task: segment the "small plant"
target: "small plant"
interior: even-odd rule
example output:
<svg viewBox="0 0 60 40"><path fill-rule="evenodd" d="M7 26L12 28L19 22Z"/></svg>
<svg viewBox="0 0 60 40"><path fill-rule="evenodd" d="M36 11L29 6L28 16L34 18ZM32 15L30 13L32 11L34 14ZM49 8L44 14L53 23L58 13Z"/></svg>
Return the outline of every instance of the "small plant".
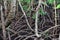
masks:
<svg viewBox="0 0 60 40"><path fill-rule="evenodd" d="M60 5L59 3L56 7L56 9L60 9Z"/></svg>
<svg viewBox="0 0 60 40"><path fill-rule="evenodd" d="M44 11L41 7L39 10L39 14L43 16L44 15L46 15L46 11L45 13Z"/></svg>
<svg viewBox="0 0 60 40"><path fill-rule="evenodd" d="M29 5L31 1L32 0L20 0L21 3L23 7L24 11L27 11L28 7L29 9Z"/></svg>
<svg viewBox="0 0 60 40"><path fill-rule="evenodd" d="M41 7L39 10L39 15L43 16L47 14L48 13L44 12L44 11ZM34 20L36 17L35 13L32 17Z"/></svg>

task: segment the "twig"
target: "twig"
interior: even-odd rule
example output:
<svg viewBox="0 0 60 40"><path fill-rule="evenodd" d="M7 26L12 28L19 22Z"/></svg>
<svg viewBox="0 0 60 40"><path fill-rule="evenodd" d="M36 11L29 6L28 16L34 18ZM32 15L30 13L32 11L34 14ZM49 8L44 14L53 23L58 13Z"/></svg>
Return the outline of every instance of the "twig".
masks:
<svg viewBox="0 0 60 40"><path fill-rule="evenodd" d="M5 29L12 32L15 34L17 33L15 30L11 29L9 27Z"/></svg>
<svg viewBox="0 0 60 40"><path fill-rule="evenodd" d="M18 0L19 4L19 6L20 6L23 13L25 17L28 27L33 31L34 31L31 27L29 23L26 15L21 4L19 0Z"/></svg>
<svg viewBox="0 0 60 40"><path fill-rule="evenodd" d="M54 26L48 29L43 32L41 32L40 36L40 38L42 34L44 34L50 30L59 26L60 26L60 25L55 25L57 26Z"/></svg>
<svg viewBox="0 0 60 40"><path fill-rule="evenodd" d="M35 25L35 32L37 37L41 36L38 34L38 11L41 5L41 0L39 0L39 3L36 9L36 14Z"/></svg>
<svg viewBox="0 0 60 40"><path fill-rule="evenodd" d="M3 36L4 37L3 40L6 40L6 31L5 27L4 16L3 18L4 15L2 9L2 4L1 6L1 18L2 24Z"/></svg>
<svg viewBox="0 0 60 40"><path fill-rule="evenodd" d="M60 32L59 34L59 40L60 40Z"/></svg>
<svg viewBox="0 0 60 40"><path fill-rule="evenodd" d="M56 1L54 0L54 4L55 10L55 25L57 25L57 19L56 8Z"/></svg>
<svg viewBox="0 0 60 40"><path fill-rule="evenodd" d="M55 16L55 27L57 24L57 16L56 12L57 14L56 9L56 0L54 0L54 4L55 10L54 8L55 12L54 10ZM55 34L56 32L57 34L57 28L53 29L56 30ZM54 34L54 30L53 33Z"/></svg>
<svg viewBox="0 0 60 40"><path fill-rule="evenodd" d="M21 37L20 35L13 40L17 40L20 36Z"/></svg>
<svg viewBox="0 0 60 40"><path fill-rule="evenodd" d="M35 34L33 35L28 36L23 40L25 40L31 37L36 36Z"/></svg>
<svg viewBox="0 0 60 40"><path fill-rule="evenodd" d="M7 0L2 0L4 1L4 5L5 13L5 17L7 14Z"/></svg>
<svg viewBox="0 0 60 40"><path fill-rule="evenodd" d="M9 40L11 40L10 32L8 30L8 36Z"/></svg>

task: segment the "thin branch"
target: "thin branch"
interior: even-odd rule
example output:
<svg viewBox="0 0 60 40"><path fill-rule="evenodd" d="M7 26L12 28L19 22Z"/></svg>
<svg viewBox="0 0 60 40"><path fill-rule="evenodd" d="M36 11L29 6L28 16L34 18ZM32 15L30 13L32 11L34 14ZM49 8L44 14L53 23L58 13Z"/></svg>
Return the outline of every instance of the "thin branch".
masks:
<svg viewBox="0 0 60 40"><path fill-rule="evenodd" d="M3 40L6 40L6 31L5 27L4 16L3 18L4 15L2 9L2 4L1 6L1 17L2 25L3 37L4 37Z"/></svg>
<svg viewBox="0 0 60 40"><path fill-rule="evenodd" d="M54 4L55 10L54 8L55 12L54 10L55 16L55 27L57 24L57 19L58 15L57 17L56 6L56 0L54 0ZM53 29L56 30L55 34L56 32L57 34L57 29L58 28ZM53 33L54 34L54 30Z"/></svg>
<svg viewBox="0 0 60 40"><path fill-rule="evenodd" d="M29 23L25 12L24 11L22 6L19 0L18 0L19 4L19 6L20 6L23 13L25 17L28 27L33 31L34 31L31 27Z"/></svg>
<svg viewBox="0 0 60 40"><path fill-rule="evenodd" d="M15 30L11 29L9 27L5 29L12 32L15 34L17 33Z"/></svg>
<svg viewBox="0 0 60 40"><path fill-rule="evenodd" d="M9 40L11 40L11 36L9 30L8 32L8 36Z"/></svg>
<svg viewBox="0 0 60 40"><path fill-rule="evenodd" d="M16 40L21 37L20 35L13 40Z"/></svg>
<svg viewBox="0 0 60 40"><path fill-rule="evenodd" d="M24 39L22 40L26 40L31 37L36 36L35 34L33 35L28 36Z"/></svg>
<svg viewBox="0 0 60 40"><path fill-rule="evenodd" d="M4 1L4 5L5 13L5 17L7 14L7 0L2 0Z"/></svg>
<svg viewBox="0 0 60 40"><path fill-rule="evenodd" d="M51 26L53 27L49 28L43 32L41 32L40 36L41 38L41 35L46 33L47 32L52 29L60 26L60 25L55 25L57 26Z"/></svg>
<svg viewBox="0 0 60 40"><path fill-rule="evenodd" d="M57 15L56 12L57 14L56 9L56 1L54 0L54 4L55 10L55 25L57 25Z"/></svg>
<svg viewBox="0 0 60 40"><path fill-rule="evenodd" d="M38 11L41 5L41 0L39 0L39 3L36 9L36 14L35 25L35 32L37 37L41 36L38 34Z"/></svg>
<svg viewBox="0 0 60 40"><path fill-rule="evenodd" d="M59 40L60 40L60 32L59 34Z"/></svg>

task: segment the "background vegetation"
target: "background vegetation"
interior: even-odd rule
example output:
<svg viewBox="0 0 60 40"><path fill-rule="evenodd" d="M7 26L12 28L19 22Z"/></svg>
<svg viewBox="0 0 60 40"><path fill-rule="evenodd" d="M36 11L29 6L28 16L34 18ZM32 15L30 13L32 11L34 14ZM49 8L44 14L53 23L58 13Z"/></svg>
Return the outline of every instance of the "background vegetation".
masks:
<svg viewBox="0 0 60 40"><path fill-rule="evenodd" d="M60 35L59 37L60 31L60 0L0 0L0 40L56 40L54 39L59 40L60 40Z"/></svg>

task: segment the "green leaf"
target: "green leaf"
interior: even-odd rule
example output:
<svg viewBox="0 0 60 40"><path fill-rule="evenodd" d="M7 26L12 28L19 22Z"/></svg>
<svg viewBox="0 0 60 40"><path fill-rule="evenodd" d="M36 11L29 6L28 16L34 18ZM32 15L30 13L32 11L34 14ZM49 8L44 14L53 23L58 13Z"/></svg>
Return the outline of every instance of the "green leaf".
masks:
<svg viewBox="0 0 60 40"><path fill-rule="evenodd" d="M60 8L60 4L58 4L56 8L57 9L59 9Z"/></svg>
<svg viewBox="0 0 60 40"><path fill-rule="evenodd" d="M23 8L26 12L28 8L28 6L26 5L24 5Z"/></svg>
<svg viewBox="0 0 60 40"><path fill-rule="evenodd" d="M24 3L26 2L28 4L32 1L30 0L19 0Z"/></svg>
<svg viewBox="0 0 60 40"><path fill-rule="evenodd" d="M41 15L46 15L47 13L42 10L42 8L40 8L39 13Z"/></svg>
<svg viewBox="0 0 60 40"><path fill-rule="evenodd" d="M53 0L47 0L48 3L51 4L55 1Z"/></svg>
<svg viewBox="0 0 60 40"><path fill-rule="evenodd" d="M25 0L26 3L27 1L28 5L31 1L32 0Z"/></svg>
<svg viewBox="0 0 60 40"><path fill-rule="evenodd" d="M32 17L34 20L36 18L36 14L35 13Z"/></svg>
<svg viewBox="0 0 60 40"><path fill-rule="evenodd" d="M23 2L23 0L19 0L22 2Z"/></svg>

